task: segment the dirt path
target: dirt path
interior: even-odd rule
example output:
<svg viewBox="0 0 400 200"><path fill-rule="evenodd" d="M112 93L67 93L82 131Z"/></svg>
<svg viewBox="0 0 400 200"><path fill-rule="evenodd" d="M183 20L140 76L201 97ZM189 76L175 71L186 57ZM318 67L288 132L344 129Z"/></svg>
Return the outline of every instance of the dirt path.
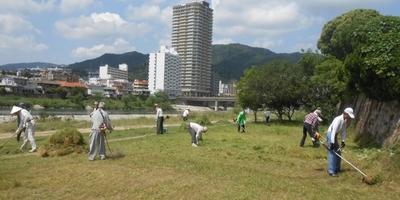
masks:
<svg viewBox="0 0 400 200"><path fill-rule="evenodd" d="M113 129L116 130L128 130L133 129L148 128L155 127L155 125L143 125L137 126L137 125L135 126L127 126L119 127L117 126ZM35 137L42 136L49 136L55 133L57 131L55 130L50 130L48 131L36 131L35 133ZM2 133L4 134L0 134L0 139L6 139L10 138L13 134L14 133ZM77 130L82 133L90 133L91 129L89 128L78 128ZM164 125L164 127L174 127L182 125L180 124L167 124L169 125Z"/></svg>

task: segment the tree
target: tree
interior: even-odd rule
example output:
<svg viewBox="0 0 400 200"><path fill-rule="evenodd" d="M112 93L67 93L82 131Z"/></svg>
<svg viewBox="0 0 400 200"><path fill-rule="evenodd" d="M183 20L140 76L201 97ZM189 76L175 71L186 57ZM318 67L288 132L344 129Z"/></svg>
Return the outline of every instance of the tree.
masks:
<svg viewBox="0 0 400 200"><path fill-rule="evenodd" d="M87 77L88 75L88 73L86 69L82 68L72 68L71 71L71 73L77 75L81 77Z"/></svg>
<svg viewBox="0 0 400 200"><path fill-rule="evenodd" d="M265 103L264 98L264 86L267 84L266 79L264 79L263 71L261 67L253 66L253 67L244 71L244 75L245 74L237 84L236 86L238 91L237 94L238 102L242 108L249 108L254 111L255 121L257 121L257 110L262 107L263 103Z"/></svg>
<svg viewBox="0 0 400 200"><path fill-rule="evenodd" d="M307 86L304 81L304 77L302 69L298 64L291 61L283 60L276 61L270 62L263 66L257 66L245 71L245 76L238 82L237 87L238 91L237 95L239 104L244 108L247 107L251 108L252 110L256 110L263 105L274 110L273 113L277 115L280 120L283 120L283 116L287 116L290 122L295 110L304 103L302 99L308 90Z"/></svg>
<svg viewBox="0 0 400 200"><path fill-rule="evenodd" d="M379 12L375 10L367 9L356 9L341 15L330 21L323 26L322 32L317 44L318 49L320 49L322 53L331 55L342 61L344 61L347 55L352 52L351 38L349 37L350 33L358 27L367 22L371 19L380 16Z"/></svg>
<svg viewBox="0 0 400 200"><path fill-rule="evenodd" d="M58 88L57 86L56 92L60 97L62 99L66 99L66 97L68 93L68 91L62 87L60 85Z"/></svg>
<svg viewBox="0 0 400 200"><path fill-rule="evenodd" d="M357 29L350 35L355 51L348 55L345 61L345 66L349 73L350 77L356 88L367 96L368 98L383 101L400 100L400 17L392 16L382 16L370 20L364 25Z"/></svg>

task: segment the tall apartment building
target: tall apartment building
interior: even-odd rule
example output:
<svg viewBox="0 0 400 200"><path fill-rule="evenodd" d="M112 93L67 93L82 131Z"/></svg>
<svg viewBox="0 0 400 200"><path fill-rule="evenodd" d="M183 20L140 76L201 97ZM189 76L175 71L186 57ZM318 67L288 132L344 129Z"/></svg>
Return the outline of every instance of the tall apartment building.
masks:
<svg viewBox="0 0 400 200"><path fill-rule="evenodd" d="M155 92L162 91L168 94L172 98L180 97L182 92L181 87L181 58L176 51L172 48L168 49L168 46L161 46L159 51L156 53L150 53L149 60L149 71L148 88L153 95Z"/></svg>
<svg viewBox="0 0 400 200"><path fill-rule="evenodd" d="M99 75L100 79L112 79L122 81L128 81L128 65L126 64L120 64L118 68L111 67L107 65L103 66L100 66L99 71Z"/></svg>
<svg viewBox="0 0 400 200"><path fill-rule="evenodd" d="M193 97L210 96L211 80L212 43L213 11L209 6L209 3L202 1L200 2L195 2L179 5L173 7L172 39L172 47L175 48L182 59L182 68L181 83L182 91L184 96Z"/></svg>

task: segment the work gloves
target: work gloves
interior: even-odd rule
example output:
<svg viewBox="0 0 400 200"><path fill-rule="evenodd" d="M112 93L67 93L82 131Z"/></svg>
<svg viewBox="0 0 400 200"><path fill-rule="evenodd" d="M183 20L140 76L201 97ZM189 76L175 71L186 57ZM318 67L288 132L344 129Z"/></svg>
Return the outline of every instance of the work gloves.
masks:
<svg viewBox="0 0 400 200"><path fill-rule="evenodd" d="M346 146L344 141L342 141L341 144L341 148L344 148Z"/></svg>
<svg viewBox="0 0 400 200"><path fill-rule="evenodd" d="M329 148L330 150L334 150L335 146L335 144L334 143L330 143Z"/></svg>

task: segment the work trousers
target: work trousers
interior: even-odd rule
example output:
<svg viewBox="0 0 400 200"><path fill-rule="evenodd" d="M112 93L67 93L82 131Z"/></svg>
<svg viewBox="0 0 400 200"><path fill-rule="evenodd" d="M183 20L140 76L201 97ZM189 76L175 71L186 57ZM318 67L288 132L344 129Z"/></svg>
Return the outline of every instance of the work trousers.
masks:
<svg viewBox="0 0 400 200"><path fill-rule="evenodd" d="M331 174L335 174L340 171L341 159L338 155L341 155L341 151L338 151L339 147L339 146L337 138L337 134L335 134L335 138L334 139L335 143L334 148L333 150L328 150L328 173ZM331 136L331 132L329 131L328 130L327 137L327 146L330 147ZM334 153L336 152L337 154Z"/></svg>
<svg viewBox="0 0 400 200"><path fill-rule="evenodd" d="M106 157L105 137L105 133L101 131L96 129L92 129L92 131L89 136L89 143L90 147L89 156L89 160L94 160L94 158L96 157L98 150L99 152L100 158L103 159Z"/></svg>
<svg viewBox="0 0 400 200"><path fill-rule="evenodd" d="M23 144L21 145L21 149L26 149L26 148L28 141L30 142L32 149L36 149L37 148L34 136L35 134L35 122L36 121L32 120L31 121L27 123L27 126L25 130L23 140Z"/></svg>
<svg viewBox="0 0 400 200"><path fill-rule="evenodd" d="M190 122L187 126L188 132L190 133L191 137L191 143L193 143L197 144L198 140L197 142L196 131L190 127Z"/></svg>
<svg viewBox="0 0 400 200"><path fill-rule="evenodd" d="M303 147L306 139L307 137L307 132L312 139L314 136L314 132L313 132L311 124L304 122L303 127L303 136L300 143L300 146ZM316 141L313 141L313 146L315 147L319 146L318 145Z"/></svg>
<svg viewBox="0 0 400 200"><path fill-rule="evenodd" d="M163 134L163 128L164 130L163 126L164 118L163 116L159 117L157 119L157 134Z"/></svg>

